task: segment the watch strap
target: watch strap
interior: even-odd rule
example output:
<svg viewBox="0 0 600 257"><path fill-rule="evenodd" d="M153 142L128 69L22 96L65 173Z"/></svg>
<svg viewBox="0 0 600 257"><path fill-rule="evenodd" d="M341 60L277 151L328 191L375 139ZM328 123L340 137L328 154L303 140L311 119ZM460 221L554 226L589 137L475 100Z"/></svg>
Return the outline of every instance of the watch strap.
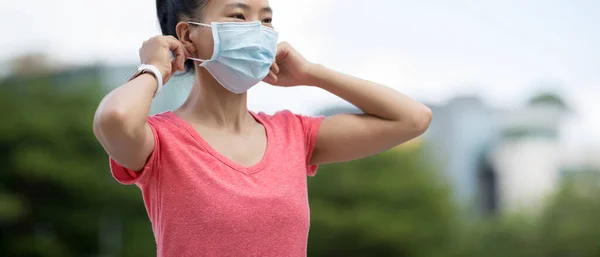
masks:
<svg viewBox="0 0 600 257"><path fill-rule="evenodd" d="M139 66L138 66L136 70L135 70L127 77L126 82L128 82L135 78L144 73L149 73L153 75L156 79L158 84L154 96L156 96L161 89L163 85L162 75L160 71L156 66L148 64L143 64Z"/></svg>

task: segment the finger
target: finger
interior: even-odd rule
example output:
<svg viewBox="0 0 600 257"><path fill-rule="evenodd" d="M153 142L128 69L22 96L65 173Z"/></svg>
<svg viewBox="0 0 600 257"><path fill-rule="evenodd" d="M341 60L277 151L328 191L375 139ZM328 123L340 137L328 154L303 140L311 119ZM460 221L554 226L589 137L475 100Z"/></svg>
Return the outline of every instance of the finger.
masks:
<svg viewBox="0 0 600 257"><path fill-rule="evenodd" d="M263 78L263 81L269 84L275 84L277 82L278 78L276 74L275 74L271 71L265 78L264 80Z"/></svg>
<svg viewBox="0 0 600 257"><path fill-rule="evenodd" d="M178 70L181 70L180 65L178 64L176 59L172 61L171 66L171 74L176 74L174 73Z"/></svg>
<svg viewBox="0 0 600 257"><path fill-rule="evenodd" d="M175 56L173 66L180 70L184 70L185 54L185 50L182 43L178 40L175 38L171 36L167 36L166 38L165 36L165 41L170 51L171 50Z"/></svg>
<svg viewBox="0 0 600 257"><path fill-rule="evenodd" d="M269 83L269 85L272 81L273 79L272 75L274 74L271 72L269 72L265 78L264 77L263 82Z"/></svg>
<svg viewBox="0 0 600 257"><path fill-rule="evenodd" d="M276 74L278 74L280 70L277 63L275 62L274 62L270 69L272 69L270 70Z"/></svg>
<svg viewBox="0 0 600 257"><path fill-rule="evenodd" d="M279 44L278 43L276 54L276 61L282 60L286 58L288 52L287 49L287 43L283 42Z"/></svg>

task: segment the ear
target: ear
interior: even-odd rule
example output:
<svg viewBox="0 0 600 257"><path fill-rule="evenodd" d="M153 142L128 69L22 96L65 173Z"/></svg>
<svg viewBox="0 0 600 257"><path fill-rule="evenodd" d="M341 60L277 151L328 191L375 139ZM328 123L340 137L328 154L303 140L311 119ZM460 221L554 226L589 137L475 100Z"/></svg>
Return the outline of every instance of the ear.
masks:
<svg viewBox="0 0 600 257"><path fill-rule="evenodd" d="M176 26L176 33L179 40L183 45L188 53L195 55L197 51L196 47L193 42L191 38L192 38L191 33L192 35L192 25L186 22L179 22Z"/></svg>

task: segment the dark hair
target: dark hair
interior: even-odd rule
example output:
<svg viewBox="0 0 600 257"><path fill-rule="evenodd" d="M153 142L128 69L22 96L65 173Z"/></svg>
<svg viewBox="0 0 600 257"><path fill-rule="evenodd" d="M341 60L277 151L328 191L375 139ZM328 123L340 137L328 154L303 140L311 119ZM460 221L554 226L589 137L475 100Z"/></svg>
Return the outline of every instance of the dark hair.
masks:
<svg viewBox="0 0 600 257"><path fill-rule="evenodd" d="M169 35L178 38L176 31L176 26L179 21L190 19L198 19L202 22L201 12L208 0L156 0L157 15L161 29L163 35ZM195 65L192 60L186 60L185 65L185 69L186 73L194 70Z"/></svg>

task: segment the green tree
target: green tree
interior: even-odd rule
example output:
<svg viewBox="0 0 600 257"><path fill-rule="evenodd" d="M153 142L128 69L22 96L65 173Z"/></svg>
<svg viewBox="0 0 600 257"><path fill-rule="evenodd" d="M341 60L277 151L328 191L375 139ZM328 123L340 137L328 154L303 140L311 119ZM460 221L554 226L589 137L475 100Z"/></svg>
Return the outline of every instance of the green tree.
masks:
<svg viewBox="0 0 600 257"><path fill-rule="evenodd" d="M52 75L43 75L35 77L11 78L0 83L0 107L3 111L3 117L0 123L0 162L2 166L0 177L0 256L118 256L150 256L156 253L150 225L137 188L121 186L114 181L109 173L107 156L102 150L92 134L92 118L99 99L98 86L94 81L84 81L70 80L70 85L57 82L57 77Z"/></svg>
<svg viewBox="0 0 600 257"><path fill-rule="evenodd" d="M518 215L499 216L495 216L483 218L475 222L463 224L463 234L457 235L461 237L457 243L455 251L453 256L468 257L478 257L482 256L491 257L503 257L507 256L516 257L543 257L546 255L541 255L542 251L539 235L535 218L516 214Z"/></svg>
<svg viewBox="0 0 600 257"><path fill-rule="evenodd" d="M451 200L450 191L431 168L424 160L425 152L422 148L406 149L402 148L357 161L323 166L316 177L309 180L309 189L311 209L311 230L309 240L309 256L429 256L447 256L457 231L458 213Z"/></svg>
<svg viewBox="0 0 600 257"><path fill-rule="evenodd" d="M600 256L600 221L598 217L600 213L600 172L591 170L581 170L573 173L572 177L567 178L559 192L555 196L546 210L540 219L540 234L544 241L546 256L562 256L585 257Z"/></svg>

